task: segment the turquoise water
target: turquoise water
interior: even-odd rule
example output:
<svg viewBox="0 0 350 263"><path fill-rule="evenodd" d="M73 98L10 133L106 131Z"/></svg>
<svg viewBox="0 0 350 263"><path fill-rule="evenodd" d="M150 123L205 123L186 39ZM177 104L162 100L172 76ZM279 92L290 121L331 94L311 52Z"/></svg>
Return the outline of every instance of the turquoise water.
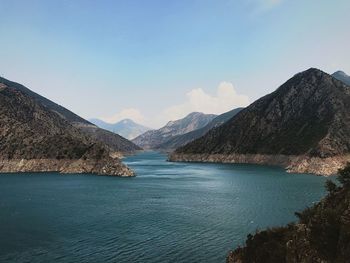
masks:
<svg viewBox="0 0 350 263"><path fill-rule="evenodd" d="M279 225L295 220L294 213L319 200L325 193L323 186L326 178L309 175L287 174L281 168L251 165L193 164L165 162L166 156L155 152L145 152L125 159L126 163L136 170L138 176L134 178L122 178L85 175L62 175L54 173L0 175L0 262L176 262L224 262L227 252L244 241L247 234L261 228Z"/></svg>

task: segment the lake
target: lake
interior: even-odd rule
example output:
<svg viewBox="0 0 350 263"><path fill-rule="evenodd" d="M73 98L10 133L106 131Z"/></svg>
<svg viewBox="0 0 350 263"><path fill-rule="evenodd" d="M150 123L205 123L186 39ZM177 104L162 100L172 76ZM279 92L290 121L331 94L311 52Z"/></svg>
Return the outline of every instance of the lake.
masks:
<svg viewBox="0 0 350 263"><path fill-rule="evenodd" d="M243 243L248 233L270 226L278 226L296 220L294 213L320 200L325 194L324 185L326 178L312 175L296 174L289 174L277 167L249 165L181 163L166 162L166 156L156 152L144 152L123 159L126 163L137 172L137 178L123 178L87 175L63 175L56 173L10 174L0 174L0 262L124 262L224 262L228 251L238 245Z"/></svg>

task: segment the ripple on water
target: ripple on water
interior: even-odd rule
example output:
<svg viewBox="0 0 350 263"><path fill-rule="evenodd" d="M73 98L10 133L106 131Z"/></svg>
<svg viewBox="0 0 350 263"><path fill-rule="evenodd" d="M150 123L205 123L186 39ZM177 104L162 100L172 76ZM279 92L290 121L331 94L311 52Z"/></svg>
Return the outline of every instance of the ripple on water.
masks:
<svg viewBox="0 0 350 263"><path fill-rule="evenodd" d="M155 152L145 152L123 159L127 164L136 171L138 177L125 179L109 177L49 174L33 174L26 176L19 174L0 176L0 236L5 238L0 239L0 262L143 262L224 262L226 254L229 249L242 243L248 233L267 226L281 225L296 219L293 213L319 200L324 194L323 186L325 178L308 175L287 174L284 170L275 167L248 165L179 163L166 162L166 156Z"/></svg>

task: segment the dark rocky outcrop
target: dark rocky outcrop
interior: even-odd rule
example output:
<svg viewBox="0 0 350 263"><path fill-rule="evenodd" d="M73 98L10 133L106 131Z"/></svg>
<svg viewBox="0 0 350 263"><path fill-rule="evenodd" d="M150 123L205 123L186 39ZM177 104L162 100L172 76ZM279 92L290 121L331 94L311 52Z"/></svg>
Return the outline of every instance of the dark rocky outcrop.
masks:
<svg viewBox="0 0 350 263"><path fill-rule="evenodd" d="M263 97L244 109L231 119L221 126L213 129L204 136L178 149L170 156L170 160L177 161L201 161L255 163L280 165L294 172L325 174L326 175L336 173L337 169L342 168L350 158L350 87L326 73L314 68L297 74L272 93Z"/></svg>
<svg viewBox="0 0 350 263"><path fill-rule="evenodd" d="M159 149L159 146L174 137L180 135L199 129L205 126L217 116L213 114L206 114L198 112L193 112L186 116L185 118L174 121L170 121L163 127L157 130L152 130L148 131L131 141L144 149Z"/></svg>
<svg viewBox="0 0 350 263"><path fill-rule="evenodd" d="M9 83L0 83L0 172L32 172L55 171L66 173L91 173L107 175L130 176L134 173L120 162L119 158L112 158L109 149L102 143L92 139L83 133L59 113L50 109L50 107L40 103L33 97L15 87L8 86ZM75 118L73 113L70 118Z"/></svg>
<svg viewBox="0 0 350 263"><path fill-rule="evenodd" d="M245 245L230 252L227 258L227 263L300 263L307 263L314 262L316 263L349 262L350 254L350 165L340 172L340 181L344 184L340 187L329 181L326 184L329 194L321 201L312 207L305 210L300 213L296 213L299 219L298 223L291 223L284 227L272 228L248 235Z"/></svg>
<svg viewBox="0 0 350 263"><path fill-rule="evenodd" d="M21 92L31 98L38 103L44 106L48 109L58 114L63 118L79 129L87 135L93 137L93 139L100 141L105 144L108 145L111 150L118 152L128 153L142 149L128 140L117 134L109 132L99 128L93 124L74 113L52 101L34 92L22 85L18 83L10 81L4 78L0 78L0 83Z"/></svg>

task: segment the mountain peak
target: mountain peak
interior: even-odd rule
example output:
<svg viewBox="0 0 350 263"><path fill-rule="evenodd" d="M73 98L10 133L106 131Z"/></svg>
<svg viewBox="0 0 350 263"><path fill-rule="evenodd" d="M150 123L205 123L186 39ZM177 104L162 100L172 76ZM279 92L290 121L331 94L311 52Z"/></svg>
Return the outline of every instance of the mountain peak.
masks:
<svg viewBox="0 0 350 263"><path fill-rule="evenodd" d="M342 156L350 153L350 118L348 109L350 105L350 88L319 69L311 68L294 76L272 93L261 98L253 103L219 128L212 130L202 137L178 149L172 159L181 160L182 156L186 158L191 158L197 154L196 158L202 154L207 158L212 154L219 154L228 158L233 158L232 163L238 160L248 162L264 162L262 156L266 156L265 162L271 162L268 156L280 156L280 163L274 163L300 172L328 173L336 171L341 166L325 167L322 171L321 164L311 163L307 167L308 158L327 158L340 157L339 165L343 162ZM291 164L291 156L304 156L300 159ZM300 166L303 157L305 162L304 168ZM258 160L251 157L256 155L262 157Z"/></svg>

